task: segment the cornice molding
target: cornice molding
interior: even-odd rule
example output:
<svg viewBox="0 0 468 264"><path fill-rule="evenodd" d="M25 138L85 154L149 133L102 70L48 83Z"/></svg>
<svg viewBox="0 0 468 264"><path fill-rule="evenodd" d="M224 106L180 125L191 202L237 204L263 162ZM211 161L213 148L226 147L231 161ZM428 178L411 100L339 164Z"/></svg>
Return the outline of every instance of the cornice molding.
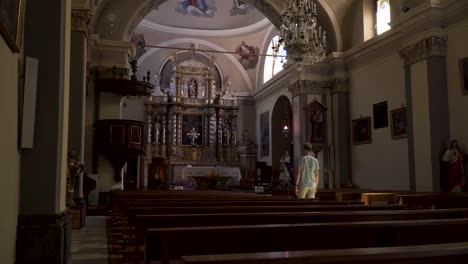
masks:
<svg viewBox="0 0 468 264"><path fill-rule="evenodd" d="M314 81L302 80L298 80L289 86L288 89L292 96L292 98L304 94L328 94L331 89L332 86L330 81Z"/></svg>
<svg viewBox="0 0 468 264"><path fill-rule="evenodd" d="M442 56L446 56L447 52L447 38L445 37L432 36L417 43L407 47L403 48L399 53L402 58L403 58L405 66L411 65L419 61L427 59L431 57Z"/></svg>
<svg viewBox="0 0 468 264"><path fill-rule="evenodd" d="M112 68L114 65L118 68L128 68L128 57L129 53L132 57L135 52L135 46L132 42L124 41L108 40L100 39L95 35L93 35L94 49L90 51L91 53L89 64L89 67Z"/></svg>

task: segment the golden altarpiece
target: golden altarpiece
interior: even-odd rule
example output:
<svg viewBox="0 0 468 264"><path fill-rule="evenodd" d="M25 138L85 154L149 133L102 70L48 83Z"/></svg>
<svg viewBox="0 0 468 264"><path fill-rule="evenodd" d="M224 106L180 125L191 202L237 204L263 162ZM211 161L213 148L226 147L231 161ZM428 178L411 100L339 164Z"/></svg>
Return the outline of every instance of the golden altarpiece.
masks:
<svg viewBox="0 0 468 264"><path fill-rule="evenodd" d="M157 86L149 100L145 105L147 118L147 129L146 164L148 168L148 189L157 188L160 183L166 186L171 183L176 183L188 180L180 178L183 168L189 166L227 166L238 167L239 161L236 144L237 140L237 123L238 107L236 97L229 93L229 82L224 83L224 89L220 89L221 85L216 81L220 79L212 58L205 63L199 60L192 54L191 58L179 62L175 56L171 57L172 67L172 72L170 76L169 86L161 91Z"/></svg>

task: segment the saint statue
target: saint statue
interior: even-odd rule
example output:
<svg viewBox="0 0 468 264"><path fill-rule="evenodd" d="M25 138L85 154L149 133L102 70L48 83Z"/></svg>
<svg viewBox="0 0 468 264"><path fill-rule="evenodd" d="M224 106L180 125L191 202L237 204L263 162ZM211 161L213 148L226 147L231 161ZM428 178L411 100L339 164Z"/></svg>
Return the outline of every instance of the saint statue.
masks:
<svg viewBox="0 0 468 264"><path fill-rule="evenodd" d="M322 111L317 109L318 110L314 110L314 111L311 118L312 128L312 136L311 141L314 142L318 142L323 141L323 135L324 131L323 130L324 126L323 125L323 115Z"/></svg>
<svg viewBox="0 0 468 264"><path fill-rule="evenodd" d="M443 157L443 161L447 163L447 174L448 178L447 187L449 192L462 192L464 185L464 175L463 158L464 154L458 144L458 140L452 140L450 147L445 153Z"/></svg>
<svg viewBox="0 0 468 264"><path fill-rule="evenodd" d="M188 90L189 96L190 98L198 96L197 95L197 87L196 87L197 85L195 80L191 80L189 84L189 92Z"/></svg>
<svg viewBox="0 0 468 264"><path fill-rule="evenodd" d="M171 102L172 102L174 95L175 97L176 89L176 82L174 78L171 78L170 82L170 86L168 92L168 101Z"/></svg>

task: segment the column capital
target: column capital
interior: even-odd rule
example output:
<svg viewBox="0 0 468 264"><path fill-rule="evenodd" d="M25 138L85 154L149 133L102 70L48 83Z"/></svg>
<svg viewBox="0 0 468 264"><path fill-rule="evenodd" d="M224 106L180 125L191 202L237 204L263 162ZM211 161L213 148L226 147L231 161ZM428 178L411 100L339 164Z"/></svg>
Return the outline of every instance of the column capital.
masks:
<svg viewBox="0 0 468 264"><path fill-rule="evenodd" d="M327 94L328 92L331 88L331 82L329 81L313 81L303 80L299 80L291 84L288 88L289 92L291 93L293 98L299 95L304 94Z"/></svg>
<svg viewBox="0 0 468 264"><path fill-rule="evenodd" d="M411 65L417 62L427 59L431 57L442 56L446 56L447 50L447 38L439 36L431 36L416 43L412 45L405 47L399 51L400 56L404 61L405 66Z"/></svg>
<svg viewBox="0 0 468 264"><path fill-rule="evenodd" d="M72 12L72 17L71 21L72 31L78 31L83 32L87 35L89 35L92 31L92 27L91 23L92 17L92 13L90 9L73 9Z"/></svg>
<svg viewBox="0 0 468 264"><path fill-rule="evenodd" d="M332 81L332 88L331 92L332 94L339 93L345 93L349 92L349 88L348 79L344 78L337 78Z"/></svg>

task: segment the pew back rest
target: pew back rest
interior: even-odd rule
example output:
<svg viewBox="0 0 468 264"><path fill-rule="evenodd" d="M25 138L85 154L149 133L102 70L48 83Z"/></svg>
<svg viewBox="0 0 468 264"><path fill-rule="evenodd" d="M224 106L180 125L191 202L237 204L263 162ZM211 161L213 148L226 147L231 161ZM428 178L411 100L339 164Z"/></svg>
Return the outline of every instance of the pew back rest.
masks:
<svg viewBox="0 0 468 264"><path fill-rule="evenodd" d="M178 259L184 255L218 254L300 250L364 247L380 247L413 245L429 243L462 242L468 237L468 219L449 219L447 220L425 220L339 223L260 225L242 226L168 228L148 229L145 242L145 263L149 263L150 260L159 259L165 263L170 259Z"/></svg>
<svg viewBox="0 0 468 264"><path fill-rule="evenodd" d="M290 263L315 264L325 263L330 264L367 264L371 263L388 264L404 263L407 264L434 263L455 264L468 262L468 242L461 242L459 243L449 243L424 245L378 248L362 248L321 250L278 252L250 253L242 254L203 255L195 256L182 256L182 262L186 264L212 264L216 263L233 264L255 264L259 263L270 264Z"/></svg>

